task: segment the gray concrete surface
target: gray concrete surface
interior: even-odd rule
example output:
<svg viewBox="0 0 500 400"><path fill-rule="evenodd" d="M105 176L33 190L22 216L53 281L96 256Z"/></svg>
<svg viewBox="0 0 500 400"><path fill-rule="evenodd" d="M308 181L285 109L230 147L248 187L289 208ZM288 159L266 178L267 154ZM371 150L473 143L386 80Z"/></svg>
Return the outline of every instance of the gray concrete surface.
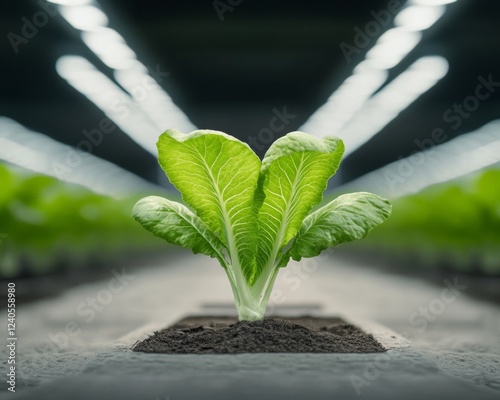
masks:
<svg viewBox="0 0 500 400"><path fill-rule="evenodd" d="M108 280L72 288L57 297L18 307L18 369L16 394L7 393L5 379L0 394L1 398L38 399L250 399L336 399L441 399L446 396L456 399L500 399L500 307L469 298L465 287L452 279L438 286L406 277L390 275L363 265L355 265L336 257L291 264L280 273L270 308L271 312L296 314L339 315L373 333L391 349L385 354L318 354L168 355L134 353L129 350L131 344L148 334L171 323L185 315L195 313L232 312L230 289L222 269L213 261L200 256L184 255L137 269L118 280L115 273L110 273ZM88 301L94 297L94 309Z"/></svg>

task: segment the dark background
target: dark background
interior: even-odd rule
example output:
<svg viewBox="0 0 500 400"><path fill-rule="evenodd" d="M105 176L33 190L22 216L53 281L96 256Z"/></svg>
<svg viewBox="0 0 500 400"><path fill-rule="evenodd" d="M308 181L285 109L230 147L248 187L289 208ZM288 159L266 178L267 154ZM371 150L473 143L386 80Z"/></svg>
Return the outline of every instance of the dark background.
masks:
<svg viewBox="0 0 500 400"><path fill-rule="evenodd" d="M298 129L347 77L369 48L365 49L348 64L340 48L342 42L353 43L355 26L362 28L373 18L370 12L386 9L388 1L283 1L261 2L245 0L226 13L221 21L211 0L173 1L131 0L113 1L101 0L99 4L109 17L110 26L122 34L141 62L154 69L157 64L171 75L160 84L197 127L221 130L245 140L270 124L273 108L284 108L296 116L287 127L287 132ZM485 77L492 73L500 82L500 2L493 0L460 0L447 6L447 12L434 26L423 32L423 40L398 66L390 70L390 78L395 77L421 56L440 55L448 60L450 68L446 77L404 111L375 137L348 157L344 163L342 176L345 182L415 151L414 139L429 137L433 128L444 126L442 113L474 92L479 74ZM1 69L0 114L12 118L31 129L48 135L63 143L75 146L82 138L81 130L97 127L104 114L56 74L55 63L60 56L71 54L83 55L112 79L112 72L82 42L78 32L58 14L27 44L21 46L16 55L7 37L9 32L20 33L24 17L31 18L41 7L36 1L23 0L3 2L0 18L2 29L0 51ZM95 149L94 154L152 181L157 179L156 160L122 132L116 130L112 141L106 141ZM496 93L456 130L447 132L449 138L471 131L500 116L500 97Z"/></svg>

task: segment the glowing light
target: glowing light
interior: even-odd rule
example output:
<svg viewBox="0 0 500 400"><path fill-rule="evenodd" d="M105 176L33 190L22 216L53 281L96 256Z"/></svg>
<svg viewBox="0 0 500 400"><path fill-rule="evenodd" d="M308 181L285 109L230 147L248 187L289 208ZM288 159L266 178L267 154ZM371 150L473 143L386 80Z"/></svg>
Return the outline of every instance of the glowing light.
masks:
<svg viewBox="0 0 500 400"><path fill-rule="evenodd" d="M358 148L377 133L419 97L445 76L448 70L448 63L443 57L424 57L418 60L405 71L393 80L387 86L365 103L356 116L338 133L345 141L347 155Z"/></svg>
<svg viewBox="0 0 500 400"><path fill-rule="evenodd" d="M368 98L384 83L387 78L388 72L371 68L359 65L354 74L344 81L344 83L337 89L323 106L315 112L316 113L300 128L307 132L313 132L327 134L331 134L340 130L361 108Z"/></svg>
<svg viewBox="0 0 500 400"><path fill-rule="evenodd" d="M409 5L399 12L395 18L396 27L390 29L380 36L373 47L367 53L365 59L353 70L353 74L331 95L327 102L312 115L300 129L305 130L319 136L335 133L348 122L352 120L376 91L380 89L386 80L388 75L384 70L388 70L399 64L420 42L422 35L419 30L426 29L432 25L442 16L446 9L443 4L451 3L457 0L410 0ZM365 89L349 90L348 80L359 80L355 76L360 73L370 73L372 77L372 82L367 82ZM407 102L412 99L410 90L406 90ZM364 118L365 124L372 124L366 117L358 116L358 120ZM374 68L382 71L378 74L374 73ZM369 138L376 133L365 136Z"/></svg>
<svg viewBox="0 0 500 400"><path fill-rule="evenodd" d="M86 59L76 56L64 56L57 61L56 68L60 76L68 81L68 83L84 95L98 107L126 133L136 142L155 156L157 154L156 143L159 131L155 125L130 97L112 81L99 71L90 63Z"/></svg>
<svg viewBox="0 0 500 400"><path fill-rule="evenodd" d="M416 153L380 168L342 186L342 190L351 191L360 189L373 192L386 197L397 197L415 193L431 185L451 180L500 163L500 120L495 120L473 132L461 135L456 138L445 143L431 147L427 150ZM422 143L425 139L418 142Z"/></svg>
<svg viewBox="0 0 500 400"><path fill-rule="evenodd" d="M410 4L420 5L425 6L439 6L453 3L457 1L458 0L410 0Z"/></svg>
<svg viewBox="0 0 500 400"><path fill-rule="evenodd" d="M117 197L125 197L135 193L159 192L160 188L125 170L109 162L88 153L82 154L79 150L58 142L47 136L30 130L15 121L5 117L0 117L0 159L24 168L69 182L81 185L99 193Z"/></svg>
<svg viewBox="0 0 500 400"><path fill-rule="evenodd" d="M47 0L48 2L60 5L67 6L77 6L90 4L94 1L92 0Z"/></svg>
<svg viewBox="0 0 500 400"><path fill-rule="evenodd" d="M409 31L421 31L429 28L443 15L446 9L444 6L435 6L431 7L423 6L413 5L406 7L398 13L394 20L395 25Z"/></svg>
<svg viewBox="0 0 500 400"><path fill-rule="evenodd" d="M115 69L130 68L136 60L136 54L129 48L121 35L113 29L108 28L104 28L100 30L91 32L82 32L82 39L87 46L110 68Z"/></svg>
<svg viewBox="0 0 500 400"><path fill-rule="evenodd" d="M196 128L189 120L183 112L175 105L170 97L148 73L146 68L139 63L132 68L115 71L114 76L117 82L128 92L138 105L158 127L158 131L162 132L169 128L175 128L184 132L190 132Z"/></svg>
<svg viewBox="0 0 500 400"><path fill-rule="evenodd" d="M64 19L65 19L75 28L84 31L91 31L103 28L108 24L108 19L104 12L98 8L92 5L84 5L80 6L60 6L59 10Z"/></svg>
<svg viewBox="0 0 500 400"><path fill-rule="evenodd" d="M147 68L137 60L136 54L127 44L124 38L116 31L106 26L109 20L94 1L93 5L87 5L75 7L68 7L60 6L61 14L71 25L82 31L81 36L82 40L101 61L114 71L115 78L128 93L125 92L104 75L98 72L95 67L82 58L76 57L64 57L59 60L57 67L59 74L113 119L118 119L117 124L138 143L152 153L156 155L156 148L150 136L155 132L155 137L168 128L174 127L185 132L193 131L195 127L181 110L175 105L170 97L148 73ZM127 121L122 121L125 117L116 116L116 110L121 107L127 110Z"/></svg>
<svg viewBox="0 0 500 400"><path fill-rule="evenodd" d="M388 69L392 68L401 62L401 60L420 42L422 35L418 32L411 32L403 30L400 28L394 28L385 32L379 39L376 44L366 55L366 62L375 68Z"/></svg>

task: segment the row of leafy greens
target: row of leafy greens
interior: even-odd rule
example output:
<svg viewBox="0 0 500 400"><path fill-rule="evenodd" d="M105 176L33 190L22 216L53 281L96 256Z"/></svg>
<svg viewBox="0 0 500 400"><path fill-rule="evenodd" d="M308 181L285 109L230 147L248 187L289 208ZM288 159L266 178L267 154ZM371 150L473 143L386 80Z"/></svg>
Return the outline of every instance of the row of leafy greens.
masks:
<svg viewBox="0 0 500 400"><path fill-rule="evenodd" d="M161 241L151 238L130 219L130 209L137 199L118 200L98 194L79 186L64 183L54 178L0 164L0 276L4 278L25 275L48 273L56 270L86 267L97 261L107 262L124 256L125 252L146 250L156 248Z"/></svg>
<svg viewBox="0 0 500 400"><path fill-rule="evenodd" d="M431 186L417 193L392 200L393 212L389 221L377 230L377 234L358 244L353 244L352 249L366 248L402 265L423 268L443 268L466 272L500 275L500 168L491 168L455 180Z"/></svg>

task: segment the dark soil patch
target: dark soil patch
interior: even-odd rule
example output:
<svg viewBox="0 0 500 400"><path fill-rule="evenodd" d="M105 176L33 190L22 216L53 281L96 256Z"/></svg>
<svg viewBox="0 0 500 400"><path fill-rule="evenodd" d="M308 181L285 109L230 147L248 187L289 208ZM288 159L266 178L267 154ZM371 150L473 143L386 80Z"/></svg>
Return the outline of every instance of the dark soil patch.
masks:
<svg viewBox="0 0 500 400"><path fill-rule="evenodd" d="M236 318L226 317L188 317L134 345L133 350L137 352L181 354L214 354L257 353L370 353L387 351L384 347L374 339L372 335L368 334L338 318L323 318L305 317L287 318L275 317L253 322L238 322Z"/></svg>

